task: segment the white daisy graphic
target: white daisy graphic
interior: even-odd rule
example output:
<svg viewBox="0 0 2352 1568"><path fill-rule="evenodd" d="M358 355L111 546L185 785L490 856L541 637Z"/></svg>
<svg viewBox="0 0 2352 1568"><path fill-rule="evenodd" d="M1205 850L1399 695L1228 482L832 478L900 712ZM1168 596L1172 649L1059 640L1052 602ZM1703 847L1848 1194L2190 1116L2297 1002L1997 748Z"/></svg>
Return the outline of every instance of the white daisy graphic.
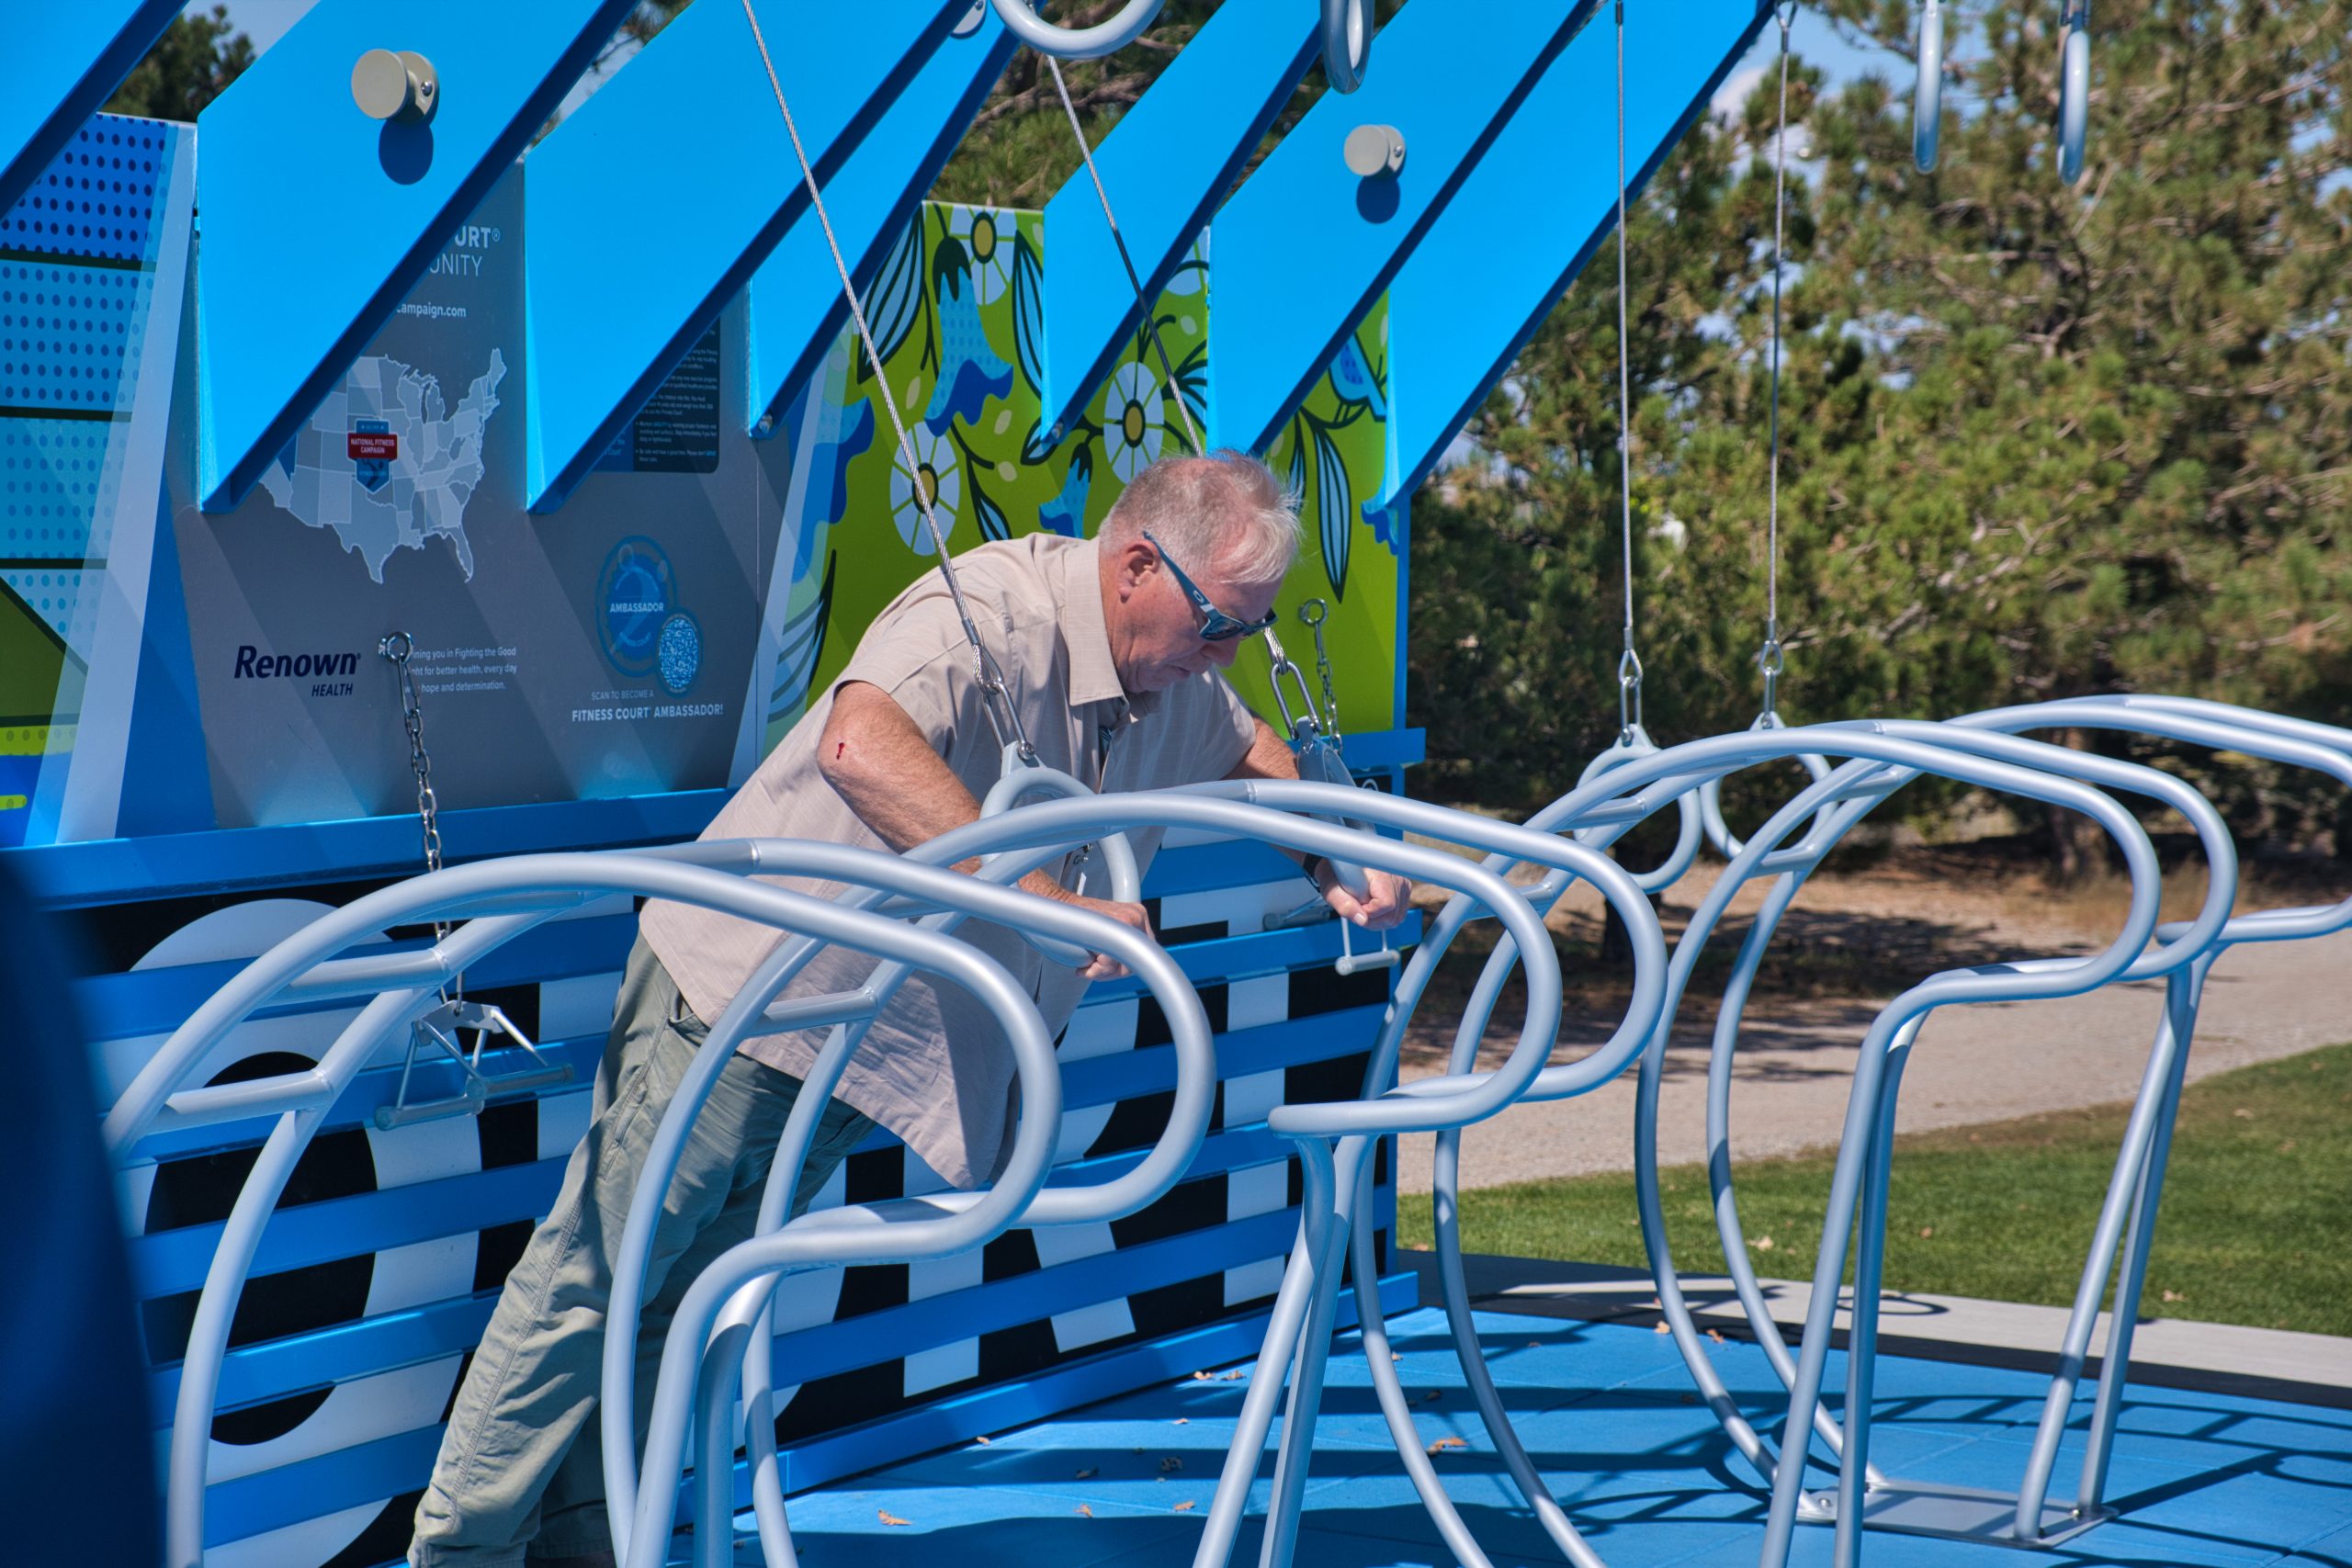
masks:
<svg viewBox="0 0 2352 1568"><path fill-rule="evenodd" d="M1130 362L1114 372L1105 400L1102 423L1106 453L1114 470L1124 484L1160 456L1164 419L1159 385L1149 371L1140 363Z"/></svg>
<svg viewBox="0 0 2352 1568"><path fill-rule="evenodd" d="M956 530L962 477L952 439L916 424L908 433L917 466L910 475L903 452L894 453L890 489L893 520L902 539L917 555L933 555L933 545L917 493L930 500L943 536L952 541Z"/></svg>
<svg viewBox="0 0 2352 1568"><path fill-rule="evenodd" d="M988 207L957 207L952 210L949 221L950 233L963 243L970 258L970 271L977 303L985 305L1000 298L1010 285L1014 250L1016 215L1010 209Z"/></svg>

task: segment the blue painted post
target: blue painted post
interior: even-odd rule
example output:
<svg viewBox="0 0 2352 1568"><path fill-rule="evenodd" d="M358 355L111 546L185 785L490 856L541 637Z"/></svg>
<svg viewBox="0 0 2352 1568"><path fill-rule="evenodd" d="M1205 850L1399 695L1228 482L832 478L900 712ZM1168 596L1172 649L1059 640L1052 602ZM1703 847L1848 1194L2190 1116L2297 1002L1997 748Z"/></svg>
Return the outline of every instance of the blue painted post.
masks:
<svg viewBox="0 0 2352 1568"><path fill-rule="evenodd" d="M1261 450L1390 279L1542 71L1592 14L1595 0L1562 5L1494 6L1469 0L1416 0L1399 11L1381 35L1387 60L1411 67L1378 72L1353 96L1329 95L1310 111L1217 217L1210 366L1212 440L1246 450ZM1390 126L1401 132L1407 152L1401 172L1358 177L1341 159L1344 141L1359 126Z"/></svg>
<svg viewBox="0 0 2352 1568"><path fill-rule="evenodd" d="M532 152L525 170L528 330L526 502L535 512L554 510L752 276L807 207L807 193L741 0L694 6ZM821 181L835 174L969 7L968 0L926 0L888 6L808 6L760 0L759 18L804 143Z"/></svg>
<svg viewBox="0 0 2352 1568"><path fill-rule="evenodd" d="M1318 42L1317 8L1306 0L1220 6L1093 153L1147 298L1156 299L1307 69ZM1125 335L1138 327L1141 314L1091 180L1080 166L1045 208L1045 232L1052 255L1045 275L1043 423L1055 426L1080 409L1109 371Z"/></svg>
<svg viewBox="0 0 2352 1568"><path fill-rule="evenodd" d="M389 9L371 0L322 0L203 114L198 197L203 226L198 259L199 493L206 510L233 507L334 386L546 119L627 12L632 0L543 0L532 6L428 6ZM353 99L352 73L361 54L378 48L417 52L431 62L439 83L436 110L423 123L371 119Z"/></svg>
<svg viewBox="0 0 2352 1568"><path fill-rule="evenodd" d="M1498 379L1566 288L1614 228L1613 124L1615 99L1613 22L1605 13L1547 68L1389 284L1388 342L1392 378L1404 391L1393 399L1390 434L1398 494L1410 494ZM1636 0L1626 8L1627 140L1632 191L1639 190L1699 114L1770 15L1757 0Z"/></svg>
<svg viewBox="0 0 2352 1568"><path fill-rule="evenodd" d="M981 8L976 27L953 32L824 186L825 204L862 299L878 265L962 137L1017 46L991 8ZM783 419L786 406L848 321L831 254L813 212L803 212L752 276L749 291L750 321L749 390L745 407L754 434L768 434Z"/></svg>
<svg viewBox="0 0 2352 1568"><path fill-rule="evenodd" d="M74 135L103 105L182 9L185 0L76 0L71 5L40 5L10 17L6 92L0 94L0 213L14 206Z"/></svg>

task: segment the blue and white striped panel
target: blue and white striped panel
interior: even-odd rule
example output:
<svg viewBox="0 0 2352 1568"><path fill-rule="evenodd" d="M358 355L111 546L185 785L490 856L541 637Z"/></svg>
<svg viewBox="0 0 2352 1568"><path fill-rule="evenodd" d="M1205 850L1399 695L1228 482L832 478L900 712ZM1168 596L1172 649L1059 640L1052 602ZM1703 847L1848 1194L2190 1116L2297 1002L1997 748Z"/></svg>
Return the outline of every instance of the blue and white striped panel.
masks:
<svg viewBox="0 0 2352 1568"><path fill-rule="evenodd" d="M579 1075L542 1097L493 1103L481 1114L376 1133L367 1116L391 1095L400 1051L391 1049L330 1119L269 1230L224 1376L209 1509L216 1561L307 1566L385 1563L399 1553L460 1368L588 1121L592 1082L635 923L627 900L613 898L551 923L468 976ZM1252 937L1266 908L1288 907L1304 886L1294 879L1181 892L1159 901L1160 926L1240 975L1222 981L1187 951L1228 1069L1219 1122L1196 1168L1162 1201L1114 1225L1009 1234L978 1255L921 1267L882 1266L795 1277L779 1294L778 1371L788 1477L838 1473L936 1444L925 1410L1100 1363L1079 1382L1089 1399L1163 1376L1151 1347L1271 1294L1295 1227L1287 1148L1262 1127L1272 1104L1353 1083L1385 989L1381 975L1340 981L1295 939ZM377 882L261 895L168 900L97 911L94 922L118 970L89 991L106 1087L116 1093L178 1020L266 942ZM1170 1066L1165 1021L1129 983L1111 983L1076 1014L1060 1047L1071 1096L1059 1137L1063 1165L1132 1158L1163 1126ZM159 1357L174 1355L215 1230L262 1129L248 1125L199 1138L136 1177L138 1269L150 1284L146 1318ZM940 1189L937 1176L878 1133L850 1158L820 1201L866 1201ZM316 1050L348 1010L252 1024L203 1075L274 1070ZM156 1425L169 1423L170 1366L158 1378Z"/></svg>
<svg viewBox="0 0 2352 1568"><path fill-rule="evenodd" d="M276 1224L240 1302L209 1467L214 1499L209 1562L266 1565L385 1562L405 1542L417 1484L464 1362L494 1292L553 1190L553 1177L587 1126L591 1082L620 976L617 968L486 990L531 1034L576 1060L576 1080L539 1100L495 1103L482 1113L376 1130L363 1108L340 1107L300 1164L277 1213L350 1218L350 1237L290 1268L271 1255ZM132 958L119 974L96 981L100 1092L112 1099L163 1043L169 1029L108 1033L103 1024L168 1008L160 1024L226 979L247 958L334 907L316 899L260 897L123 907L95 917L102 946ZM266 1123L247 1123L187 1136L188 1153L131 1168L124 1180L151 1354L164 1369L155 1408L158 1457L167 1440L175 1366L217 1222L225 1216ZM346 1006L247 1023L221 1044L195 1075L206 1083L286 1070L315 1057L357 1009ZM434 1322L439 1351L408 1350L372 1370L325 1366L331 1343L353 1322L393 1325L420 1312ZM320 1466L384 1450L412 1456L356 1496L309 1498L305 1477ZM546 930L553 944L585 952L600 946L564 932L602 928L608 955L615 919L634 923L628 898L573 910ZM472 1228L468 1196L490 1175L511 1170L527 1179L488 1229ZM417 1230L376 1195L407 1190L431 1197L453 1220ZM404 1040L382 1047L360 1081L382 1100L406 1055ZM329 890L337 902L368 889L354 885Z"/></svg>

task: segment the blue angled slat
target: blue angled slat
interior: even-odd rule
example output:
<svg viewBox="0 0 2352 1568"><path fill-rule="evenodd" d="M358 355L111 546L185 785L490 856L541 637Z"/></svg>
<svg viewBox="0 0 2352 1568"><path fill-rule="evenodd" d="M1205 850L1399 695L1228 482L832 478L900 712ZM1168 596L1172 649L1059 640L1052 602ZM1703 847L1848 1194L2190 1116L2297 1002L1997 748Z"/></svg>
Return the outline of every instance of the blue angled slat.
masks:
<svg viewBox="0 0 2352 1568"><path fill-rule="evenodd" d="M1148 299L1157 297L1314 59L1319 38L1317 8L1305 0L1257 0L1220 6L1093 153ZM1046 205L1044 231L1052 254L1045 272L1044 423L1059 424L1087 400L1110 369L1125 337L1140 324L1140 312L1092 184L1082 165Z"/></svg>
<svg viewBox="0 0 2352 1568"><path fill-rule="evenodd" d="M387 1188L349 1197L287 1207L272 1214L249 1274L259 1277L544 1215L557 1190L567 1158L559 1157ZM164 1230L130 1239L135 1292L147 1299L200 1289L224 1228L220 1221Z"/></svg>
<svg viewBox="0 0 2352 1568"><path fill-rule="evenodd" d="M971 33L944 40L914 80L823 186L827 210L864 299L884 254L904 230L910 212L935 179L1017 46L990 7L983 7ZM786 407L848 321L834 264L814 213L804 212L753 276L750 287L750 363L746 415L756 430L764 417L770 430L782 423Z"/></svg>
<svg viewBox="0 0 2352 1568"><path fill-rule="evenodd" d="M74 0L70 4L40 5L11 15L7 44L7 90L0 95L0 213L8 210L122 82L181 10L186 0Z"/></svg>
<svg viewBox="0 0 2352 1568"><path fill-rule="evenodd" d="M1553 62L1429 230L1389 287L1388 339L1391 376L1405 391L1395 400L1389 431L1398 494L1410 494L1505 371L1562 292L1614 231L1615 42L1613 24L1604 16ZM1650 0L1626 7L1626 127L1629 194L1638 192L1744 54L1770 13L1758 0ZM1628 264L1638 274L1645 259L1636 252Z"/></svg>
<svg viewBox="0 0 2352 1568"><path fill-rule="evenodd" d="M527 503L536 511L554 509L747 281L806 207L807 194L746 15L738 0L692 6L531 153L525 169L528 336ZM759 20L804 145L821 180L830 178L919 72L969 0L920 0L883 6L810 6L760 0Z"/></svg>
<svg viewBox="0 0 2352 1568"><path fill-rule="evenodd" d="M837 1430L792 1446L782 1453L784 1487L795 1494L995 1432L1042 1420L1134 1391L1182 1381L1189 1371L1252 1359L1262 1345L1271 1311L1261 1308L1159 1338L1054 1365L1038 1371ZM1400 1315L1419 1304L1419 1276L1408 1271L1383 1275L1377 1282L1379 1303L1386 1315ZM1334 1310L1333 1331L1343 1334L1357 1326L1355 1294L1343 1290ZM750 1506L749 1466L738 1463L735 1487L736 1507ZM1374 1193L1385 1224L1393 1221L1395 1188L1385 1185Z"/></svg>
<svg viewBox="0 0 2352 1568"><path fill-rule="evenodd" d="M1480 0L1412 0L1381 30L1376 51L1392 68L1374 71L1358 93L1322 98L1216 217L1210 352L1212 438L1221 445L1261 451L1336 352L1546 64L1595 10L1596 0L1557 0L1495 6ZM1408 149L1401 175L1361 179L1347 171L1340 150L1349 130L1364 123L1394 126Z"/></svg>
<svg viewBox="0 0 2352 1568"><path fill-rule="evenodd" d="M218 1407L228 1410L472 1348L489 1314L492 1298L469 1295L233 1349L224 1359ZM1355 1054L1378 1022L1382 1008L1362 1006L1217 1035L1219 1078L1260 1073ZM1162 1044L1063 1064L1066 1111L1168 1092L1174 1085L1174 1048ZM1209 1136L1189 1170L1192 1178L1289 1158L1291 1147L1260 1122L1225 1127ZM1059 1185L1084 1185L1115 1179L1141 1160L1142 1149L1074 1161L1057 1168L1054 1180ZM157 1426L169 1425L178 1385L178 1366L159 1367L151 1382L151 1413ZM898 1147L897 1138L876 1128L856 1151ZM1067 1292L1045 1311L1061 1310L1078 1298ZM479 1224L461 1213L456 1221L461 1232ZM967 1329L924 1344L968 1337Z"/></svg>
<svg viewBox="0 0 2352 1568"><path fill-rule="evenodd" d="M198 258L199 496L206 510L232 507L340 378L544 121L628 10L634 0L543 0L526 6L422 6L389 10L375 0L322 0L203 114L198 197L203 225ZM377 46L418 52L433 62L440 85L438 108L427 126L372 121L354 104L349 79L358 56Z"/></svg>
<svg viewBox="0 0 2352 1568"><path fill-rule="evenodd" d="M1342 938L1338 921L1326 921L1315 925L1270 932L1246 934L1177 945L1168 950L1188 978L1199 982L1209 982L1319 965L1339 957ZM1091 983L1087 995L1094 1000L1142 993L1141 982L1129 976ZM1416 912L1385 934L1389 944L1402 949L1419 941L1422 918ZM1349 939L1358 952L1380 945L1378 938L1356 931Z"/></svg>
<svg viewBox="0 0 2352 1568"><path fill-rule="evenodd" d="M225 960L117 973L76 981L73 989L85 1033L93 1040L119 1040L170 1032L194 1013L219 987L247 966L247 960ZM635 936L635 919L625 915L553 920L514 939L468 972L475 990L618 971ZM350 999L315 1002L299 999L257 1010L254 1017L266 1019L356 1006Z"/></svg>
<svg viewBox="0 0 2352 1568"><path fill-rule="evenodd" d="M31 886L40 907L49 909L97 906L199 893L294 888L324 882L409 875L420 870L417 821L412 815L157 835L11 850L11 864ZM450 863L493 854L630 847L694 838L714 818L730 792L717 788L651 795L445 810L438 820Z"/></svg>

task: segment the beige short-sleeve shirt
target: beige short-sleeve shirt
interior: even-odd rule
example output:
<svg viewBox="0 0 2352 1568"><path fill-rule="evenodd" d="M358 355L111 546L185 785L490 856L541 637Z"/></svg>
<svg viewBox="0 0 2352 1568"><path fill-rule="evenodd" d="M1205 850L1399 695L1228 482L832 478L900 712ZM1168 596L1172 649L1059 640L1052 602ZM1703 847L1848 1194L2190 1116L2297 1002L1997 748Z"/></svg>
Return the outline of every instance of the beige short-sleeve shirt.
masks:
<svg viewBox="0 0 2352 1568"><path fill-rule="evenodd" d="M1155 788L1226 777L1253 742L1256 721L1219 671L1208 671L1162 693L1127 696L1111 656L1100 592L1096 543L1040 534L977 547L956 556L956 571L980 632L1000 661L1040 761L1103 791ZM784 837L886 848L818 773L816 749L842 683L870 682L895 699L977 799L1000 778L1001 750L975 679L971 651L941 577L929 571L875 618L842 675L775 749L701 836L706 839ZM1012 1122L1012 1057L991 1019L958 988L911 976L876 1020L836 1093L903 1139L946 1180L969 1188L995 1170ZM640 932L699 1018L713 1021L784 937L771 927L657 900L645 906ZM1086 983L1000 927L967 921L958 934L1004 965L1036 998L1048 1030L1058 1032L1075 1010ZM854 987L876 965L872 957L830 947L783 994L791 997ZM806 1074L827 1032L806 1030L752 1038L741 1051L796 1077ZM831 882L778 878L776 884L828 898L842 890ZM1158 833L1134 834L1138 861L1148 866Z"/></svg>

